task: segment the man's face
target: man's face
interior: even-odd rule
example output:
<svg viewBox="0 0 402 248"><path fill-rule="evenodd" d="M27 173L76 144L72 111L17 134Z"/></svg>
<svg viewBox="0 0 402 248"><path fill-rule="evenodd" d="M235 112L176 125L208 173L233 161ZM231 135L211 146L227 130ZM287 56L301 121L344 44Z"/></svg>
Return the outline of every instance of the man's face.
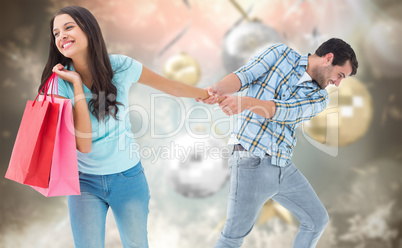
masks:
<svg viewBox="0 0 402 248"><path fill-rule="evenodd" d="M340 84L342 79L346 78L348 76L352 73L352 67L350 61L348 61L342 66L337 65L335 66L332 65L332 59L328 61L328 62L317 67L313 70L314 78L315 80L319 85L321 89L325 89L328 85L335 85L337 88Z"/></svg>

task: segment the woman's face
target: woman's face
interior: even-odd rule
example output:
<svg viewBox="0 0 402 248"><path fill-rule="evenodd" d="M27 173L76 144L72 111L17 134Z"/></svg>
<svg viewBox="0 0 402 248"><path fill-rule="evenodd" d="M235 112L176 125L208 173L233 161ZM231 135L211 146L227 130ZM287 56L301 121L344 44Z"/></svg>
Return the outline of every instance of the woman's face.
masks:
<svg viewBox="0 0 402 248"><path fill-rule="evenodd" d="M55 38L55 43L60 53L66 57L70 58L74 60L81 59L86 59L88 52L88 39L86 35L70 15L66 14L62 14L55 17L53 25L53 34Z"/></svg>

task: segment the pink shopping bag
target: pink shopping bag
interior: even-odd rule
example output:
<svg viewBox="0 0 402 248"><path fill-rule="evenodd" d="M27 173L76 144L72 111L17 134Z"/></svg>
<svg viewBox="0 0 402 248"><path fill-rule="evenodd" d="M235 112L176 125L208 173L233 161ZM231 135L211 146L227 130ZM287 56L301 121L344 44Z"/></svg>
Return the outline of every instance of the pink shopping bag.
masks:
<svg viewBox="0 0 402 248"><path fill-rule="evenodd" d="M6 178L26 185L42 187L48 187L50 171L54 148L55 136L59 113L59 104L54 101L49 101L44 98L40 101L36 101L39 96L40 92L35 100L27 102L25 109L14 145L8 168L5 177ZM47 89L49 82L55 78L51 77L40 91L42 92L43 88Z"/></svg>
<svg viewBox="0 0 402 248"><path fill-rule="evenodd" d="M77 158L75 134L71 101L67 99L54 98L54 101L60 105L59 116L59 120L57 124L55 141L50 174L49 186L46 188L36 187L32 187L37 191L47 197L53 196L76 195L80 195L80 190Z"/></svg>

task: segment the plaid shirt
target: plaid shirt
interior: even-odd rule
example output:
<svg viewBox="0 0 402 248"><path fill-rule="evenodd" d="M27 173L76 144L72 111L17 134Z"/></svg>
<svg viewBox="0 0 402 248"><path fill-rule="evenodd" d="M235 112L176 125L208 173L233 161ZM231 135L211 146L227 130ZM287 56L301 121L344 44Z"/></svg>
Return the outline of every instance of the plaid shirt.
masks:
<svg viewBox="0 0 402 248"><path fill-rule="evenodd" d="M273 100L276 104L276 110L275 115L271 118L265 118L254 113L248 110L243 111L238 117L233 133L243 147L256 156L263 157L267 153L272 156L272 164L280 166L285 166L287 162L291 159L296 141L296 136L295 132L300 122L305 121L310 119L325 109L329 102L328 91L320 89L317 83L309 81L298 84L299 80L306 70L308 61L308 55L302 56L290 48L283 44L276 44L269 47L253 58L244 66L234 72L239 77L242 86L240 91L248 88L246 96L257 98L263 100Z"/></svg>

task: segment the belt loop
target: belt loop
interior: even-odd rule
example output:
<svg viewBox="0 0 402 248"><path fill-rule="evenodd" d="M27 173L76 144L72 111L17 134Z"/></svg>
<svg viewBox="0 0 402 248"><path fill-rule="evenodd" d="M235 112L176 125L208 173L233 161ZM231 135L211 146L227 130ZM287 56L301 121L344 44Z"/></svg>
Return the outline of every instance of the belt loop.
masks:
<svg viewBox="0 0 402 248"><path fill-rule="evenodd" d="M235 150L235 145L230 144L228 145L229 151L229 157L231 154L232 156Z"/></svg>

